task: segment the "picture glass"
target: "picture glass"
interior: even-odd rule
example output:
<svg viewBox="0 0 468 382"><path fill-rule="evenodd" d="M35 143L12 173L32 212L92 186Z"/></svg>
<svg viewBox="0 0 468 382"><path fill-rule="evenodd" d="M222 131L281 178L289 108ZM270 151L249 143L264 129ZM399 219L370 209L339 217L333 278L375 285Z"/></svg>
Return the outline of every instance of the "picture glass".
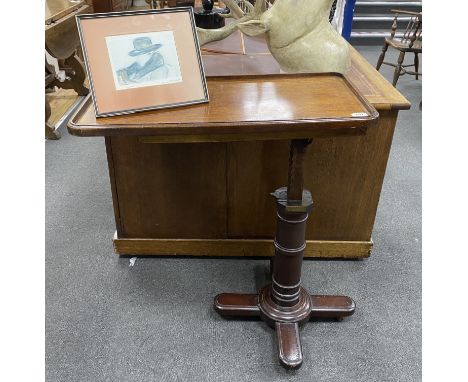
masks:
<svg viewBox="0 0 468 382"><path fill-rule="evenodd" d="M79 31L96 117L108 117L164 108L179 107L209 102L209 98L193 13L193 8L189 7L117 12L105 14L85 14L77 16Z"/></svg>
<svg viewBox="0 0 468 382"><path fill-rule="evenodd" d="M181 82L182 78L178 55L174 36L172 31L155 32L119 35L105 37L109 57L111 64L115 87L116 90L122 90L132 88L136 88Z"/></svg>

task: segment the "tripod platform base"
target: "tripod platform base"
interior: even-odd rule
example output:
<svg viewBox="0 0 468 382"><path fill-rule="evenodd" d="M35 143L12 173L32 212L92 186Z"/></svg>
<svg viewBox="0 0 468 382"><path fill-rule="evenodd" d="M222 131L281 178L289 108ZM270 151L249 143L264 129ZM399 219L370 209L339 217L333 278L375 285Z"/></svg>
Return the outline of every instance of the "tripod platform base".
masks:
<svg viewBox="0 0 468 382"><path fill-rule="evenodd" d="M342 296L310 295L305 289L301 288L301 297L297 305L286 309L274 305L269 297L270 285L261 289L260 294L247 294L225 293L220 294L215 297L214 306L217 312L222 316L227 318L246 317L257 317L265 321L276 330L279 360L282 365L287 368L297 368L301 366L303 357L299 329L300 325L313 318L335 318L339 320L354 313L355 303L350 297Z"/></svg>

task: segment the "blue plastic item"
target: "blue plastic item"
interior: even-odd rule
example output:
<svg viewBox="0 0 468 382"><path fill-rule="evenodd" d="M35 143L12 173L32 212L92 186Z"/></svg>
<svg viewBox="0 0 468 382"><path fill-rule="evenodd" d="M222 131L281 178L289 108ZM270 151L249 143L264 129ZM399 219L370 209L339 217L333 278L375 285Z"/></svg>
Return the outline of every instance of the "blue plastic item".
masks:
<svg viewBox="0 0 468 382"><path fill-rule="evenodd" d="M354 11L356 0L347 0L345 5L344 14L343 24L342 35L345 39L349 41L351 34L351 33Z"/></svg>

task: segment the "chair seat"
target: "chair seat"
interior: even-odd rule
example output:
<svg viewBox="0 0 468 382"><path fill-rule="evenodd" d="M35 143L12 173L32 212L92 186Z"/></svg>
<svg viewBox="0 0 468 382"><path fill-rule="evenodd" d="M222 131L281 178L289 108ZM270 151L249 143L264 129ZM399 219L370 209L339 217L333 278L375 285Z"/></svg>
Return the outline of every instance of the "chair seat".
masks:
<svg viewBox="0 0 468 382"><path fill-rule="evenodd" d="M411 52L420 53L422 52L422 41L420 40L415 41L412 47L409 47L409 42L405 42L387 37L388 38L385 38L386 43L397 49L401 51L407 51Z"/></svg>

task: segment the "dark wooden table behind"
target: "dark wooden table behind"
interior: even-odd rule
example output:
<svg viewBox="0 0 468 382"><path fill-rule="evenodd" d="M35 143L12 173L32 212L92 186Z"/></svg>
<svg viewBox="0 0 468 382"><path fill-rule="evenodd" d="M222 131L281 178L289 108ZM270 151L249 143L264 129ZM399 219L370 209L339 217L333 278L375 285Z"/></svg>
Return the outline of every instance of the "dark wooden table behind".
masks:
<svg viewBox="0 0 468 382"><path fill-rule="evenodd" d="M221 256L272 256L276 217L273 199L267 194L287 183L288 140L251 141L210 143L154 143L130 136L106 136L106 143L117 230L114 240L115 253L126 255L131 254ZM314 199L314 210L308 223L306 257L333 257L360 258L369 256L372 248L372 230L399 109L409 109L410 103L370 65L358 52L352 48L352 68L345 76L380 113L380 121L363 136L316 139L305 161L305 187L310 188ZM203 47L206 76L280 73L278 65L268 53L262 38L242 38L237 33L226 40Z"/></svg>

